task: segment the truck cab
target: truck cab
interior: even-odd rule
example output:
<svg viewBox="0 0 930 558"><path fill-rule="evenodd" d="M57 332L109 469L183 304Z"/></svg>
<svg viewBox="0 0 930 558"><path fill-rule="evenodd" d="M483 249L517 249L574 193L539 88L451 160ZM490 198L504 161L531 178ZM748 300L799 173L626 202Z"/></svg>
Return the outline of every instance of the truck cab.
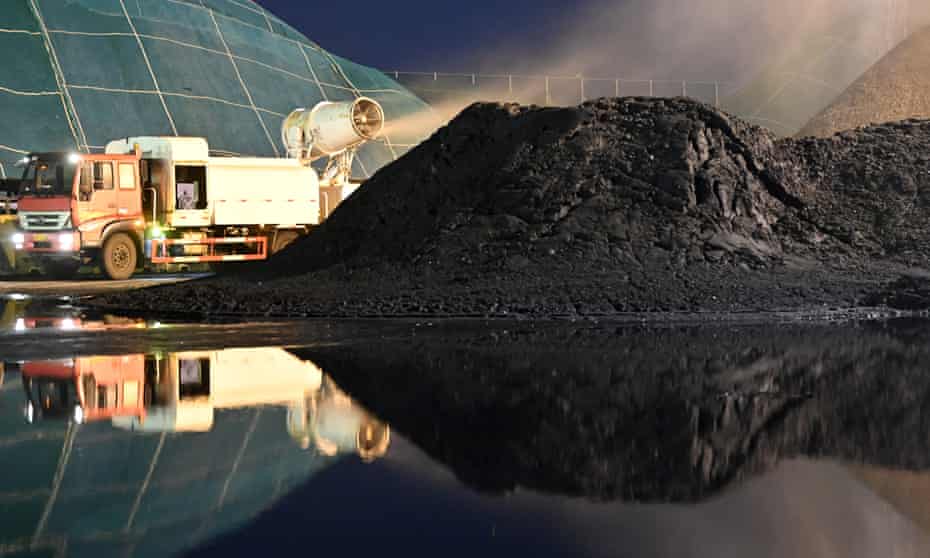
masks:
<svg viewBox="0 0 930 558"><path fill-rule="evenodd" d="M145 374L145 355L125 355L116 357L90 357L22 363L21 372L26 399L23 416L30 423L42 420L70 420L76 424L112 419L125 416L144 418Z"/></svg>
<svg viewBox="0 0 930 558"><path fill-rule="evenodd" d="M23 160L25 168L20 185L18 208L19 232L13 236L13 242L17 250L27 252L54 276L67 277L74 274L83 263L90 263L106 252L109 257L101 259L106 273L113 277L130 276L138 263L136 255L143 238L144 225L139 173L141 154L137 151L131 154L115 154L93 155L61 152L32 154Z"/></svg>

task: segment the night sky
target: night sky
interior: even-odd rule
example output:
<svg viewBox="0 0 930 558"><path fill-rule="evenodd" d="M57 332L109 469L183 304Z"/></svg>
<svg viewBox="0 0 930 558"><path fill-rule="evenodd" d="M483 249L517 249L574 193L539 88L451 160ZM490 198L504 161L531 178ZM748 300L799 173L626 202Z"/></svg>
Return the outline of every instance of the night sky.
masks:
<svg viewBox="0 0 930 558"><path fill-rule="evenodd" d="M603 0L471 0L467 3L430 0L367 0L316 2L289 0L256 0L329 51L360 63L387 71L542 74L549 75L711 81L739 84L785 54L811 47L810 57L818 59L820 36L841 37L852 63L858 63L860 56L876 60L888 49L892 19L886 13L884 0ZM927 0L912 0L905 19L930 19ZM917 14L919 5L927 14Z"/></svg>
<svg viewBox="0 0 930 558"><path fill-rule="evenodd" d="M380 0L355 0L351 2L299 2L292 0L255 0L312 39L334 53L357 62L387 70L482 71L502 71L519 65L519 60L495 60L489 55L498 49L505 50L512 44L546 44L548 38L560 35L580 6L592 0L575 0L567 11L566 2L557 0L471 0L467 2L448 2L432 0L403 0L391 2Z"/></svg>

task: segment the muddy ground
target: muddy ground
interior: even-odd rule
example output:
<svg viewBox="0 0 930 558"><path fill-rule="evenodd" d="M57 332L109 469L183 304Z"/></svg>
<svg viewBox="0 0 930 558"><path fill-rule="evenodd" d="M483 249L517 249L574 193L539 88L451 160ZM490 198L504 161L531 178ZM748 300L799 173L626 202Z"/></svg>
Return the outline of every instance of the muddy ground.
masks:
<svg viewBox="0 0 930 558"><path fill-rule="evenodd" d="M734 327L718 326L680 329L579 326L569 328L514 324L510 328L460 332L424 330L404 342L376 340L296 350L301 357L310 358L373 412L471 486L490 492L506 492L519 488L591 498L655 502L702 500L773 468L783 460L801 457L898 470L928 471L930 458L920 441L930 437L930 419L924 410L930 394L930 380L925 370L930 360L930 338L925 322L896 321L838 328L821 325Z"/></svg>
<svg viewBox="0 0 930 558"><path fill-rule="evenodd" d="M377 174L318 229L268 262L222 278L101 298L96 304L148 312L167 311L211 315L338 316L620 316L632 313L705 312L721 313L846 308L896 302L886 291L900 276L930 277L930 230L925 225L930 208L930 122L911 121L866 128L825 139L783 140L706 105L683 99L601 99L573 108L538 108L491 104L473 105L423 144Z"/></svg>

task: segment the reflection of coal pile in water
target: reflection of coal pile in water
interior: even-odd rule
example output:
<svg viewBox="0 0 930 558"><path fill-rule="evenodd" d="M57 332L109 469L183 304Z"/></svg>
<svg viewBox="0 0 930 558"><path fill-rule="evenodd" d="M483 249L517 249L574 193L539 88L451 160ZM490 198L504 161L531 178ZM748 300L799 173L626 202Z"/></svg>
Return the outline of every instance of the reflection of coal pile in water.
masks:
<svg viewBox="0 0 930 558"><path fill-rule="evenodd" d="M771 134L707 106L686 99L602 99L575 108L543 109L504 105L474 105L403 158L379 172L314 233L289 247L262 269L266 277L228 278L107 296L105 304L143 310L268 315L606 315L630 312L683 311L746 311L856 305L864 283L888 278L904 264L930 265L930 232L922 226L926 203L918 187L927 168L920 155L930 143L930 124L878 127L836 140L777 141Z"/></svg>
<svg viewBox="0 0 930 558"><path fill-rule="evenodd" d="M826 137L838 132L872 124L916 118L930 118L930 27L917 33L894 49L850 86L838 99L807 123L798 135Z"/></svg>
<svg viewBox="0 0 930 558"><path fill-rule="evenodd" d="M517 487L596 498L644 501L691 501L706 498L749 477L771 470L782 460L803 457L918 471L930 470L930 455L919 441L930 437L930 418L923 410L930 400L930 379L925 372L930 359L928 331L902 325L849 328L802 326L669 330L523 330L445 337L421 335L407 346L388 342L299 351L332 372L335 378L413 443L452 468L463 481L484 490L507 491Z"/></svg>
<svg viewBox="0 0 930 558"><path fill-rule="evenodd" d="M263 348L74 358L54 361L27 361L18 366L19 372L7 373L0 396L0 460L4 473L0 482L0 509L6 519L0 527L0 553L32 546L74 555L104 546L132 555L168 556L242 524L319 471L354 453L367 462L386 455L391 430L360 407L316 366L278 348Z"/></svg>

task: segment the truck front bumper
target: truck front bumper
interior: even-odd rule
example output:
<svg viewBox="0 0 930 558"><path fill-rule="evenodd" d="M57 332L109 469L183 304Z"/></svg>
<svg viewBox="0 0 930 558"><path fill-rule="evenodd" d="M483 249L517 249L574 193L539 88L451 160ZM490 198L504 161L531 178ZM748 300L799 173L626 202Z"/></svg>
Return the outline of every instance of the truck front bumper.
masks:
<svg viewBox="0 0 930 558"><path fill-rule="evenodd" d="M68 255L77 256L81 249L80 234L76 231L58 231L49 233L29 232L18 232L13 235L12 240L16 250L31 253L38 253Z"/></svg>

